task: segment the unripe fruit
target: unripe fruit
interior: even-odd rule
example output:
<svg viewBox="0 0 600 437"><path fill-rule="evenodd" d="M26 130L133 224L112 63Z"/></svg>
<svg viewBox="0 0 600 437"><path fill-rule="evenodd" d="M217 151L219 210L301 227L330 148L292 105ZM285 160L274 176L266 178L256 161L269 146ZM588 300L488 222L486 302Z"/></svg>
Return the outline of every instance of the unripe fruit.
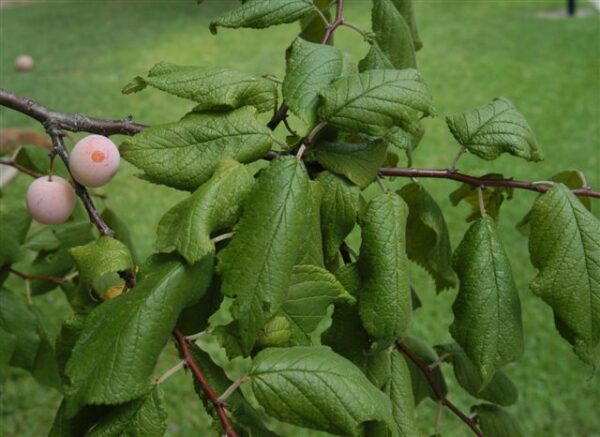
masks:
<svg viewBox="0 0 600 437"><path fill-rule="evenodd" d="M51 180L47 175L34 180L27 190L27 208L34 219L39 222L45 224L59 224L65 222L72 213L75 207L76 195L72 186L64 179L58 176L52 176Z"/></svg>
<svg viewBox="0 0 600 437"><path fill-rule="evenodd" d="M34 61L32 57L28 55L21 55L16 58L15 63L15 70L23 72L31 70L34 66Z"/></svg>
<svg viewBox="0 0 600 437"><path fill-rule="evenodd" d="M108 138L100 135L89 135L80 140L73 149L70 156L69 165L73 177L81 184L88 187L99 187L107 183L115 174L119 167L120 159L120 155L118 150L114 143Z"/></svg>

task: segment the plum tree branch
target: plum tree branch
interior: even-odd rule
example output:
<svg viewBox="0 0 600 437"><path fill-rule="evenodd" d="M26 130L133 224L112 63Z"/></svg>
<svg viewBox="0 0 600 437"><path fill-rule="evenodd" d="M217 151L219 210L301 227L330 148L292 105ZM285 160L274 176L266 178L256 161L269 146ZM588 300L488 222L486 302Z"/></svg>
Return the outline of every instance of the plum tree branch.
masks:
<svg viewBox="0 0 600 437"><path fill-rule="evenodd" d="M188 341L184 335L179 330L175 329L172 334L175 338L183 356L186 366L190 369L195 379L214 407L217 413L226 437L237 437L237 433L230 422L225 409L225 404L219 399L218 395L210 385L204 375L197 363L195 361L190 351Z"/></svg>
<svg viewBox="0 0 600 437"><path fill-rule="evenodd" d="M385 176L415 178L436 178L447 179L468 184L477 187L502 187L522 189L543 193L547 191L552 187L547 184L536 184L535 182L516 180L511 178L505 179L498 179L473 176L447 169L430 169L408 168L382 168L378 171L381 176ZM572 193L578 196L596 198L600 198L600 192L593 191L590 187L571 190Z"/></svg>
<svg viewBox="0 0 600 437"><path fill-rule="evenodd" d="M413 362L421 372L427 381L440 405L447 407L451 411L468 426L478 437L484 437L484 435L478 427L474 420L466 415L455 405L451 402L437 385L433 377L433 370L424 362L404 343L398 340L396 343L397 348Z"/></svg>
<svg viewBox="0 0 600 437"><path fill-rule="evenodd" d="M88 132L108 136L116 134L133 135L141 131L147 126L133 122L131 117L120 120L109 120L101 119L81 114L60 112L52 110L30 99L18 96L4 89L0 89L0 105L22 113L36 120L45 126L50 123L59 129L75 132Z"/></svg>
<svg viewBox="0 0 600 437"><path fill-rule="evenodd" d="M48 275L35 275L29 274L16 270L8 265L5 269L9 272L16 275L25 280L29 280L53 282L59 284L64 284L68 282L67 278Z"/></svg>
<svg viewBox="0 0 600 437"><path fill-rule="evenodd" d="M0 88L0 106L4 106L29 116L41 122L44 126L74 131L82 131L106 135L117 134L133 135L141 131L148 126L132 122L129 118L122 120L105 120L78 114L72 114L53 111L32 100L15 95ZM550 189L549 184L541 184L529 181L516 180L511 178L497 179L472 176L450 169L389 168L385 167L379 170L380 176L416 178L430 178L447 179L468 184L477 187L505 187L528 190L543 193ZM587 187L572 190L573 194L584 197L600 198L600 193ZM12 161L2 160L0 164L10 165L25 173L35 176L30 171ZM337 22L339 27L343 22L341 4L343 8L343 0L338 0L338 12L332 26ZM272 160L278 156L277 152L269 151L263 159ZM287 108L285 108L285 114L277 123L284 121Z"/></svg>
<svg viewBox="0 0 600 437"><path fill-rule="evenodd" d="M336 14L335 19L327 24L321 43L322 44L328 44L335 31L344 24L343 10L344 8L344 0L336 0ZM279 107L267 125L271 130L275 130L279 124L287 119L288 107L284 101Z"/></svg>
<svg viewBox="0 0 600 437"><path fill-rule="evenodd" d="M11 159L0 158L0 164L13 167L19 171L35 178L41 177L42 175L23 166L16 162L15 160Z"/></svg>

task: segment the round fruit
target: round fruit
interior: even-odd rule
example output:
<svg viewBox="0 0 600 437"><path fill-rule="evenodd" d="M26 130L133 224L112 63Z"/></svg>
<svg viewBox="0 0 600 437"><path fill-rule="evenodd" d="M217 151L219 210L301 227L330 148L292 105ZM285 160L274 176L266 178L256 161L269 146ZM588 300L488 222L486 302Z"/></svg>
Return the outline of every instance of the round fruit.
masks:
<svg viewBox="0 0 600 437"><path fill-rule="evenodd" d="M90 187L99 187L106 184L115 174L119 167L120 159L120 155L118 150L114 143L108 138L100 135L89 135L80 140L73 149L70 156L69 165L72 175L80 184Z"/></svg>
<svg viewBox="0 0 600 437"><path fill-rule="evenodd" d="M39 222L45 224L59 224L65 222L72 213L75 207L76 195L72 186L64 179L58 176L53 176L51 180L47 175L34 180L29 187L27 193L27 208L34 219Z"/></svg>
<svg viewBox="0 0 600 437"><path fill-rule="evenodd" d="M16 58L15 63L15 70L23 72L31 70L34 66L34 61L32 57L28 55L21 55Z"/></svg>

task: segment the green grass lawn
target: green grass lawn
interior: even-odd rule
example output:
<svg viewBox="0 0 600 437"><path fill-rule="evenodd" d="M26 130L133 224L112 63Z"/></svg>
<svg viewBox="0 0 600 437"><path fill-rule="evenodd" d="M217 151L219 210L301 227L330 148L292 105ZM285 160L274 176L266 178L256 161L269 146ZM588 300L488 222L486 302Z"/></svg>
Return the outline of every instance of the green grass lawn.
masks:
<svg viewBox="0 0 600 437"><path fill-rule="evenodd" d="M48 2L0 10L0 86L37 100L53 108L115 119L132 113L136 120L148 124L175 120L194 104L150 90L131 96L120 95L120 88L136 75L144 74L158 60L195 65L220 65L283 77L284 52L298 29L293 25L276 27L263 32L221 30L216 38L207 31L210 18L234 3L228 1L210 0L198 7L192 0L148 1L127 2ZM564 7L562 1L417 1L417 14L424 48L418 55L419 66L432 91L437 110L442 115L485 104L501 94L511 99L530 120L547 159L534 165L506 155L489 164L467 155L460 163L461 170L478 174L497 171L522 179L543 180L564 169L584 170L593 186L600 189L600 23L597 15L575 20L543 20L535 17L538 10ZM520 388L520 402L512 408L531 436L591 436L600 434L600 382L591 369L581 364L554 330L551 311L527 289L535 273L529 262L526 239L513 226L525 214L537 195L520 191L504 208L499 225L522 299L526 346L524 358L506 370ZM183 193L150 184L133 177L137 170L127 164L106 190L109 204L128 222L140 254L146 257L152 250L156 225L167 208L183 197ZM38 436L46 434L59 401L58 394L35 385L26 373L14 372L2 388L0 404L0 434L8 436ZM452 341L448 333L455 290L436 296L432 281L415 266L412 279L425 305L414 316L413 333L432 344ZM184 374L178 374L164 384L170 416L169 435L197 435L207 422ZM426 122L427 134L415 155L415 167L446 167L457 150L441 116ZM445 209L454 247L468 226L464 220L468 209L449 205L448 193L458 186L440 181L422 181ZM368 47L350 29L340 29L335 40L358 61ZM348 0L346 19L366 28L369 24L369 1ZM39 306L48 310L56 324L65 302L57 291L36 299ZM0 127L40 127L19 114L0 109ZM15 57L23 52L34 56L37 67L28 74L17 74L12 67ZM426 401L418 409L424 432L432 433L436 405ZM442 426L443 435L469 435L463 425L445 411ZM475 401L461 392L448 372L452 398L465 410ZM176 358L170 348L157 373L173 364ZM23 191L29 179L23 175L8 190ZM398 187L406 181L389 182Z"/></svg>

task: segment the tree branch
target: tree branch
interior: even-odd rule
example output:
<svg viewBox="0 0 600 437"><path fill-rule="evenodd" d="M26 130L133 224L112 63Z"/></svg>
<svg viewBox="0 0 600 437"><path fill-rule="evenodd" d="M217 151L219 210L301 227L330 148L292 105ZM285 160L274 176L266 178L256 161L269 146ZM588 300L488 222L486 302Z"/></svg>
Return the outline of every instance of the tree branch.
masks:
<svg viewBox="0 0 600 437"><path fill-rule="evenodd" d="M324 35L321 41L321 44L328 44L335 31L344 24L343 10L344 6L344 0L336 0L337 7L336 8L336 15L334 21L328 24ZM275 113L271 120L267 123L267 127L272 130L275 130L279 124L287 118L288 107L284 102Z"/></svg>
<svg viewBox="0 0 600 437"><path fill-rule="evenodd" d="M75 132L86 132L109 136L114 134L133 135L141 131L147 126L133 122L131 117L120 120L106 120L79 114L58 112L45 107L34 101L23 97L18 96L6 90L0 88L0 105L22 113L38 121L44 125L51 123L59 129Z"/></svg>
<svg viewBox="0 0 600 437"><path fill-rule="evenodd" d="M13 167L19 171L28 175L35 178L38 178L44 175L41 174L33 171L26 168L26 167L22 166L12 159L8 159L0 158L0 163L1 165L5 165Z"/></svg>
<svg viewBox="0 0 600 437"><path fill-rule="evenodd" d="M497 179L472 176L447 169L429 169L407 168L381 168L378 173L382 176L402 177L415 178L435 178L448 179L468 184L477 187L505 187L528 190L543 193L547 191L551 188L549 185L537 184L533 182L516 180L511 178L507 179ZM572 193L578 196L596 198L600 198L600 192L596 192L588 188L573 189Z"/></svg>
<svg viewBox="0 0 600 437"><path fill-rule="evenodd" d="M44 281L53 282L59 284L64 284L68 282L68 280L62 277L53 276L49 275L33 275L29 274L16 270L9 266L5 267L7 271L16 275L25 280L29 280Z"/></svg>
<svg viewBox="0 0 600 437"><path fill-rule="evenodd" d="M237 437L237 433L231 424L225 410L225 404L219 400L218 396L214 390L210 385L190 352L188 341L182 333L176 328L173 333L181 351L186 365L191 371L195 379L214 407L217 412L220 421L224 431L224 435L228 437Z"/></svg>
<svg viewBox="0 0 600 437"><path fill-rule="evenodd" d="M433 377L433 370L424 362L404 343L398 340L396 343L397 348L409 358L417 367L421 372L427 381L439 403L449 409L467 425L478 437L485 437L479 429L475 421L467 416L446 397L436 383Z"/></svg>

